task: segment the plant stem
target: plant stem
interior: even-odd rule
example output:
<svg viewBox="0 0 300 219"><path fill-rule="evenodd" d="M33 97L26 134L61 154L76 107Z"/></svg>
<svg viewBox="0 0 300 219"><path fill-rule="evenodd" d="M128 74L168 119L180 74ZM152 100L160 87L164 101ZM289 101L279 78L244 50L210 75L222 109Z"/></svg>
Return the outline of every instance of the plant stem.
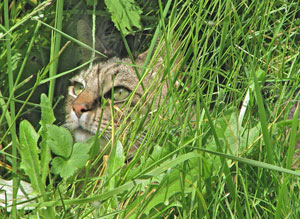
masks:
<svg viewBox="0 0 300 219"><path fill-rule="evenodd" d="M17 210L16 205L18 186L17 165L17 161L16 157L17 153L17 147L18 141L17 143L16 127L15 122L14 122L7 124L12 127L11 128L12 148L12 164L13 170L12 168L13 174L13 197L12 212L12 216L13 218L17 218ZM12 62L11 51L10 38L10 34L7 34L6 37L7 60L7 62L8 67L7 70L8 76L9 90L10 96L14 97L14 84L13 79ZM9 17L8 0L4 0L4 21L6 30L9 30ZM15 106L14 101L11 101L6 103L10 105L10 116L11 120L6 122L14 121L15 119Z"/></svg>

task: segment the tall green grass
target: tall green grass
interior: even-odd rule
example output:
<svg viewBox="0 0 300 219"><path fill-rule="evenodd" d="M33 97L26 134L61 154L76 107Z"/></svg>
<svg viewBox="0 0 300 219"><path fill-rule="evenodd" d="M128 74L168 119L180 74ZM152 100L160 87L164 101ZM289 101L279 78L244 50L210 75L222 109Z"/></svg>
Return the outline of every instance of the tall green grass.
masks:
<svg viewBox="0 0 300 219"><path fill-rule="evenodd" d="M74 2L74 9L66 8L66 3L59 5L27 1L24 9L22 1L16 1L10 6L6 0L0 6L4 16L0 28L0 98L1 110L0 123L1 167L2 178L13 179L14 190L13 197L17 198L18 180L30 182L33 188L38 184L33 200L24 202L32 211L25 211L13 202L12 209L1 207L0 217L24 217L38 215L45 217L76 217L82 218L97 217L156 218L167 217L194 218L287 218L298 218L300 214L299 171L293 169L295 160L299 132L298 109L290 114L299 97L295 95L299 85L299 6L297 1L288 2L268 1L186 1L136 1L143 11L142 15L143 31L147 32L152 40L148 48L158 53L159 47L155 46L158 35L164 43L165 52L163 56L164 78L160 83L153 83L151 87L144 87L145 95L141 100L141 104L149 104L147 119L136 107L121 126L113 129L113 137L104 148L97 152L94 142L90 142L85 146L93 148L94 152L81 170L69 177L63 174L50 173L53 159L59 154L55 150L50 157L50 147L43 141L52 134L47 130L54 121L52 111L59 98L55 96L55 80L71 73L76 68L60 68L58 63L64 62L63 55L71 45L78 44L96 53L93 48L78 41L74 35L65 32L61 25L77 16L83 3ZM42 174L28 173L22 164L24 151L20 151L26 137L32 141L27 146L34 155L32 163L35 169L43 169ZM26 115L29 106L35 106L43 112L41 120L20 123ZM153 95L159 99L162 83L168 83L168 96L160 101L158 109L154 109L148 96ZM141 145L130 162L124 158L137 139L141 141ZM154 58L149 55L142 72L138 72L141 79L148 71ZM99 9L91 7L82 11L98 19ZM40 87L49 82L49 86L42 91L47 93L39 103ZM126 41L126 33L121 32L128 53L133 54Z"/></svg>
<svg viewBox="0 0 300 219"><path fill-rule="evenodd" d="M14 101L9 101L3 110L3 114L5 114L8 107L9 105L10 109L10 119L6 122L9 122L8 126L9 126L11 134L12 142L12 163L13 169L12 169L14 177L13 178L13 186L14 184L13 193L13 203L12 214L15 218L17 216L16 211L17 188L18 179L17 176L17 162L16 158L17 152L17 145L16 124L14 123L15 119L15 105ZM7 35L6 40L7 62L8 63L7 70L8 78L9 94L12 99L14 96L13 92L14 88L14 81L12 69L11 39L9 35ZM8 1L4 1L4 17L5 29L7 30L10 28L9 25Z"/></svg>

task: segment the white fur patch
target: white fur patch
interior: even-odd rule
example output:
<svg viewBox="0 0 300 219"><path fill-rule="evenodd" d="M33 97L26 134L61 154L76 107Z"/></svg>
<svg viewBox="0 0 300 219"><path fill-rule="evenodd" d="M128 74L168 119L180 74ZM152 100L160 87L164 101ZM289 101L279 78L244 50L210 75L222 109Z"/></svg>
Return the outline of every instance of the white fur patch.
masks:
<svg viewBox="0 0 300 219"><path fill-rule="evenodd" d="M88 137L89 139L92 135L93 137L93 135L86 131L82 129L77 129L73 131L73 134L76 142L84 142L88 140Z"/></svg>
<svg viewBox="0 0 300 219"><path fill-rule="evenodd" d="M68 128L71 130L73 130L79 127L79 121L74 111L72 111L70 115L70 118L68 122Z"/></svg>
<svg viewBox="0 0 300 219"><path fill-rule="evenodd" d="M87 123L88 119L87 113L83 113L80 118L79 121L79 122L81 125Z"/></svg>

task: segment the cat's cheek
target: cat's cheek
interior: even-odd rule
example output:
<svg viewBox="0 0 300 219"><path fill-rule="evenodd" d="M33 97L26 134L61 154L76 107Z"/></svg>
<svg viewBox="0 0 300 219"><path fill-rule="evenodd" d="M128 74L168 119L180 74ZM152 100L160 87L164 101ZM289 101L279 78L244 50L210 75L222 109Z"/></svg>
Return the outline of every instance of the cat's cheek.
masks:
<svg viewBox="0 0 300 219"><path fill-rule="evenodd" d="M66 122L63 126L71 131L72 131L80 127L79 121L78 120L75 114L76 113L73 113L71 112L68 117L67 116Z"/></svg>
<svg viewBox="0 0 300 219"><path fill-rule="evenodd" d="M72 112L71 110L70 117L70 121L71 125L70 129L73 130L79 127L80 126L78 118L73 110Z"/></svg>
<svg viewBox="0 0 300 219"><path fill-rule="evenodd" d="M79 120L79 123L82 124L86 123L89 119L88 114L89 113L83 113L79 119L76 120Z"/></svg>

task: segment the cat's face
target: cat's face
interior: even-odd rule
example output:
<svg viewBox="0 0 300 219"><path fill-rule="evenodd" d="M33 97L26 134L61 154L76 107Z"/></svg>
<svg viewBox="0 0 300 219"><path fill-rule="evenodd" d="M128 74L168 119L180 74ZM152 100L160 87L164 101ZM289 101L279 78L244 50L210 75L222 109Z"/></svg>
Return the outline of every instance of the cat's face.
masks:
<svg viewBox="0 0 300 219"><path fill-rule="evenodd" d="M71 85L68 89L68 94L66 102L66 122L65 126L71 130L76 141L85 141L97 132L99 126L99 133L106 129L104 136L108 139L111 138L112 122L115 127L118 127L124 117L124 112L129 112L138 103L144 92L143 88L140 86L136 86L140 83L136 73L129 59L110 58L108 61L95 64L89 69L82 72L71 79ZM143 81L145 87L149 86L157 72L159 65L156 65L146 76ZM136 66L143 66L145 54L141 54L135 61ZM130 104L125 106L125 103L136 88ZM163 88L163 94L167 91L165 85ZM112 109L114 112L113 120L111 114ZM141 72L141 68L137 67L138 71Z"/></svg>

